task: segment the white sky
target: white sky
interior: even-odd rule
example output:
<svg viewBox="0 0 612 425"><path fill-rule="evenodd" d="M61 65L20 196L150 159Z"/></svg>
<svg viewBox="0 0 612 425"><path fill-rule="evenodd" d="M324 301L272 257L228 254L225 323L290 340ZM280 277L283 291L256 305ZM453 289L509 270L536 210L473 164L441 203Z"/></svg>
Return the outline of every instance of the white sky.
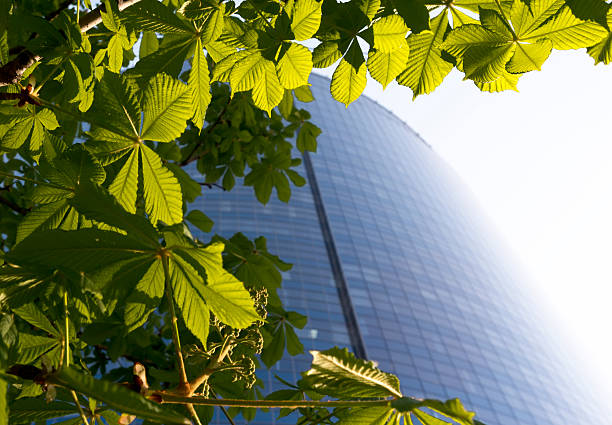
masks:
<svg viewBox="0 0 612 425"><path fill-rule="evenodd" d="M411 100L411 90L394 84L382 92L380 84L370 80L365 93L396 113L414 129L460 174L479 200L483 208L538 285L541 293L568 334L601 380L602 390L612 395L612 310L610 301L612 293L612 145L610 140L611 110L607 103L612 97L612 66L593 66L593 60L582 51L555 52L541 71L525 75L519 83L520 93L508 92L497 94L481 93L470 81L462 81L462 75L455 70L434 93Z"/></svg>

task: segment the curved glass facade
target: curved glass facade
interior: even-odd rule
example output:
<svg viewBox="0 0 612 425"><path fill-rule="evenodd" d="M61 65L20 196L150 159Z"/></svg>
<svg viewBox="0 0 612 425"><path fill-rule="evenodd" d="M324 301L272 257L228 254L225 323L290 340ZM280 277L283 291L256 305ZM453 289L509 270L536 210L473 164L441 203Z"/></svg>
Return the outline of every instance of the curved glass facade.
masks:
<svg viewBox="0 0 612 425"><path fill-rule="evenodd" d="M334 345L349 346L380 364L381 369L398 374L404 393L419 397L460 398L469 409L477 412L477 418L489 425L606 424L609 419L599 415L576 367L567 357L565 348L548 331L553 328L540 313L522 277L457 176L411 128L375 102L363 97L346 109L329 96L329 80L313 74L311 81L316 102L303 106L312 113L312 121L322 129L317 153L306 158L300 174L308 176L308 186L294 189L289 205L273 199L264 207L256 202L251 188L237 187L231 192L208 191L195 203L216 222L213 231L227 237L240 230L249 237L266 236L269 250L295 266L284 277L281 295L287 308L307 315L310 323L299 333L306 349L324 349ZM310 358L306 355L282 360L266 377L271 386L275 374L293 382L309 366ZM294 423L294 419L277 420L271 413L258 415L255 424Z"/></svg>

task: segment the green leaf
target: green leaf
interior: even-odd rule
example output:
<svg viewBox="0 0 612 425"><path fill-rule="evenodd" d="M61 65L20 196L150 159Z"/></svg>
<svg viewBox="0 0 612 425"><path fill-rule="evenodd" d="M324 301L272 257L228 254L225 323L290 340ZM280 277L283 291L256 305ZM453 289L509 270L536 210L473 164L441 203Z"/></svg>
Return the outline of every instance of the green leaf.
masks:
<svg viewBox="0 0 612 425"><path fill-rule="evenodd" d="M541 26L534 30L522 36L520 40L527 41L535 41L544 38L552 41L554 48L559 50L578 49L584 47L590 47L597 43L607 35L607 30L599 24L589 21L584 21L574 16L570 8L566 6L559 10L556 15Z"/></svg>
<svg viewBox="0 0 612 425"><path fill-rule="evenodd" d="M315 100L311 90L310 89L309 85L304 85L293 90L294 94L299 101L302 102L307 103L311 102Z"/></svg>
<svg viewBox="0 0 612 425"><path fill-rule="evenodd" d="M523 73L536 70L540 71L542 65L550 55L553 45L551 41L546 39L543 39L538 41L534 44L517 44L516 52L506 66L506 70L511 73Z"/></svg>
<svg viewBox="0 0 612 425"><path fill-rule="evenodd" d="M281 101L278 106L278 110L285 119L288 120L293 110L293 106L294 100L293 95L291 90L285 88L284 92L283 97Z"/></svg>
<svg viewBox="0 0 612 425"><path fill-rule="evenodd" d="M274 64L270 61L264 59L260 63L257 74L257 79L253 88L252 95L254 104L259 108L267 112L270 117L271 115L271 110L279 104L282 99L284 91L278 78Z"/></svg>
<svg viewBox="0 0 612 425"><path fill-rule="evenodd" d="M87 116L88 120L93 118L91 134L95 139L113 142L132 142L138 137L141 124L141 112L137 93L137 89L133 83L122 75L115 74L111 72L105 72L101 82L97 85L94 102ZM98 121L101 125L97 126Z"/></svg>
<svg viewBox="0 0 612 425"><path fill-rule="evenodd" d="M383 425L387 424L387 421L393 412L393 409L384 407L373 407L369 408L357 409L353 410L346 416L341 419L336 425Z"/></svg>
<svg viewBox="0 0 612 425"><path fill-rule="evenodd" d="M475 421L473 420L475 413L466 410L462 404L458 399L452 399L445 402L433 399L429 399L419 400L407 397L403 397L396 400L391 401L391 406L401 412L409 412L414 414L422 421L426 424L430 423L435 425L448 423L436 418L421 411L417 410L424 407L428 408L436 412L453 420L462 425L473 425Z"/></svg>
<svg viewBox="0 0 612 425"><path fill-rule="evenodd" d="M192 119L194 123L198 128L202 129L206 111L211 100L209 71L207 61L203 51L203 47L199 38L196 44L195 51L192 63L192 68L189 74L188 85L193 91L194 104L193 115Z"/></svg>
<svg viewBox="0 0 612 425"><path fill-rule="evenodd" d="M57 401L48 402L44 399L24 398L12 402L10 406L9 420L11 424L29 424L34 421L40 421L44 423L45 420L68 415L72 415L77 413L76 406L63 401Z"/></svg>
<svg viewBox="0 0 612 425"><path fill-rule="evenodd" d="M356 40L354 40L346 54L334 72L331 83L331 93L334 98L340 102L345 104L346 107L360 96L364 89L367 83L367 75L366 66L362 52Z"/></svg>
<svg viewBox="0 0 612 425"><path fill-rule="evenodd" d="M321 21L321 8L323 1L319 2L315 0L295 0L291 12L291 29L296 40L301 41L311 38L318 31Z"/></svg>
<svg viewBox="0 0 612 425"><path fill-rule="evenodd" d="M158 50L140 59L133 68L130 69L125 73L137 80L139 85L143 85L161 73L165 73L173 77L178 77L181 72L184 62L192 54L195 43L195 40L191 34L184 35L168 36L160 46Z"/></svg>
<svg viewBox="0 0 612 425"><path fill-rule="evenodd" d="M104 403L121 412L135 415L141 418L156 422L190 425L191 421L174 411L162 408L159 404L154 403L148 400L139 394L113 382L95 379L91 376L80 373L72 369L63 368L56 373L48 377L48 382L64 386Z"/></svg>
<svg viewBox="0 0 612 425"><path fill-rule="evenodd" d="M29 334L21 332L19 334L19 340L17 350L18 353L16 362L26 364L30 363L37 359L44 354L56 347L59 343L58 339Z"/></svg>
<svg viewBox="0 0 612 425"><path fill-rule="evenodd" d="M316 138L321 134L321 130L316 126L310 122L306 120L302 125L298 134L296 142L296 146L302 153L307 150L307 151L316 152L317 148L317 142Z"/></svg>
<svg viewBox="0 0 612 425"><path fill-rule="evenodd" d="M511 14L511 19L515 32L520 39L529 34L540 26L559 11L560 8L565 5L565 0L533 0L528 3L523 1L514 1L512 5Z"/></svg>
<svg viewBox="0 0 612 425"><path fill-rule="evenodd" d="M442 58L442 51L440 47L446 30L448 26L448 20L441 14L435 18L430 23L431 31L424 31L418 34L412 34L408 37L409 51L409 58L407 62L407 68L398 75L397 80L400 85L404 85L410 87L413 92L413 99L422 94L427 94L433 92L450 72L454 66Z"/></svg>
<svg viewBox="0 0 612 425"><path fill-rule="evenodd" d="M193 33L194 31L188 24L177 17L172 10L157 0L141 0L122 11L122 19L136 29L141 31L145 30L163 34L184 33Z"/></svg>
<svg viewBox="0 0 612 425"><path fill-rule="evenodd" d="M518 91L517 84L519 79L522 74L511 74L507 72L502 72L501 76L494 80L490 82L483 83L479 82L475 82L475 84L481 91L494 93L503 91L510 90Z"/></svg>
<svg viewBox="0 0 612 425"><path fill-rule="evenodd" d="M304 374L305 382L314 390L325 395L341 398L346 397L350 398L373 397L401 397L399 380L394 375L380 371L372 362L359 359L345 349L333 348L325 351L311 351L313 358L311 369Z"/></svg>
<svg viewBox="0 0 612 425"><path fill-rule="evenodd" d="M516 43L503 46L495 47L477 46L469 48L464 55L463 62L463 66L465 73L465 77L473 80L476 82L488 82L493 81L500 77L505 71L506 65L512 57L516 49Z"/></svg>
<svg viewBox="0 0 612 425"><path fill-rule="evenodd" d="M155 52L159 49L159 41L154 31L144 31L143 34L140 46L139 55L141 58L151 54Z"/></svg>
<svg viewBox="0 0 612 425"><path fill-rule="evenodd" d="M109 187L109 192L116 198L119 203L127 212L134 213L136 212L136 206L138 183L139 161L139 148L134 148L121 169Z"/></svg>
<svg viewBox="0 0 612 425"><path fill-rule="evenodd" d="M161 159L155 152L145 145L141 145L144 195L145 204L145 208L150 221L156 225L159 220L169 225L181 222L183 214L182 209L182 194L180 185L172 172L162 165Z"/></svg>
<svg viewBox="0 0 612 425"><path fill-rule="evenodd" d="M16 243L20 242L35 231L54 229L58 228L65 217L70 207L65 200L59 200L39 207L31 210L19 224L17 228Z"/></svg>
<svg viewBox="0 0 612 425"><path fill-rule="evenodd" d="M69 202L80 213L89 219L104 223L110 226L124 230L129 238L135 238L140 242L147 245L150 249L155 249L159 247L159 236L156 230L147 220L140 216L131 213L123 209L113 196L99 185L87 184L78 188L74 196Z"/></svg>
<svg viewBox="0 0 612 425"><path fill-rule="evenodd" d="M595 60L595 64L602 62L605 64L609 64L612 60L612 32L608 31L608 35L602 39L596 44L592 46L587 49L587 53ZM607 21L608 29L612 29L612 8L610 8L607 14Z"/></svg>
<svg viewBox="0 0 612 425"><path fill-rule="evenodd" d="M164 293L164 289L165 277L162 262L158 260L151 260L152 263L146 272L137 284L134 289L127 299L124 315L124 322L128 328L128 332L136 329L145 323L150 313L154 311L159 305Z"/></svg>
<svg viewBox="0 0 612 425"><path fill-rule="evenodd" d="M373 19L380 8L381 4L381 0L359 0L359 6L360 10L371 20Z"/></svg>
<svg viewBox="0 0 612 425"><path fill-rule="evenodd" d="M180 136L186 127L186 121L193 116L192 106L193 100L191 90L184 84L166 74L158 74L151 81L144 93L143 108L144 113L142 135L142 140L153 140L161 142L169 142Z"/></svg>
<svg viewBox="0 0 612 425"><path fill-rule="evenodd" d="M399 48L405 43L405 39L408 28L400 15L388 15L374 22L373 26L374 40L374 48L379 51L387 53Z"/></svg>
<svg viewBox="0 0 612 425"><path fill-rule="evenodd" d="M203 7L201 0L187 2L179 9L179 13L183 14L189 19L202 19L201 41L205 44L215 41L221 36L224 26L225 3L210 3Z"/></svg>
<svg viewBox="0 0 612 425"><path fill-rule="evenodd" d="M33 303L29 303L22 306L18 308L13 308L12 311L18 316L30 324L56 337L57 338L61 338L62 334L53 326L49 320L37 306Z"/></svg>
<svg viewBox="0 0 612 425"><path fill-rule="evenodd" d="M92 229L83 229L74 231L48 230L35 232L26 238L6 255L7 260L16 264L31 265L41 265L54 268L63 267L75 271L93 271L120 261L138 257L151 252L148 244L144 244L136 239L129 238L115 232Z"/></svg>
<svg viewBox="0 0 612 425"><path fill-rule="evenodd" d="M284 49L276 67L280 83L287 89L293 89L308 84L308 78L313 67L312 54L306 47L295 43L290 43L288 48Z"/></svg>
<svg viewBox="0 0 612 425"><path fill-rule="evenodd" d="M332 41L325 41L315 47L312 54L313 66L317 68L325 68L330 66L342 57L343 52L340 46L340 42Z"/></svg>
<svg viewBox="0 0 612 425"><path fill-rule="evenodd" d="M383 89L398 76L399 73L403 71L408 61L409 53L409 46L405 40L402 46L389 52L385 52L374 49L370 49L368 57L367 66L371 76L383 86Z"/></svg>
<svg viewBox="0 0 612 425"><path fill-rule="evenodd" d="M185 218L188 221L194 225L199 229L205 233L209 233L212 229L214 222L207 216L199 210L194 209L189 212Z"/></svg>
<svg viewBox="0 0 612 425"><path fill-rule="evenodd" d="M511 41L505 36L489 30L479 25L471 24L466 24L452 30L440 47L455 57L460 60L468 49L475 47L481 47L492 48L507 44Z"/></svg>
<svg viewBox="0 0 612 425"><path fill-rule="evenodd" d="M480 20L483 27L491 31L501 35L505 37L506 39L511 40L513 39L513 35L509 24L506 20L497 10L484 9L480 8Z"/></svg>
<svg viewBox="0 0 612 425"><path fill-rule="evenodd" d="M209 330L210 312L203 293L201 289L205 286L202 278L190 264L178 256L174 256L169 262L169 270L170 278L173 290L174 299L180 310L184 321L187 327L199 340L206 348Z"/></svg>

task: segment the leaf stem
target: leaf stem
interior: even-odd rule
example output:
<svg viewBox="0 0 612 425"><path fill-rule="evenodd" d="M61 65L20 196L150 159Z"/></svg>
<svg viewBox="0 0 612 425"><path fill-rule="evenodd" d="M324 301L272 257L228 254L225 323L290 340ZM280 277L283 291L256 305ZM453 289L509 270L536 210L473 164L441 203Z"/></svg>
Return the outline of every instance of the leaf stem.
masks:
<svg viewBox="0 0 612 425"><path fill-rule="evenodd" d="M212 399L204 397L194 396L190 397L182 396L160 392L153 393L161 398L161 403L184 404L188 403L196 405L221 406L252 408L288 408L325 407L390 407L391 400L387 399L377 400L353 400L345 401L339 400L327 401L299 400L257 400L235 399Z"/></svg>
<svg viewBox="0 0 612 425"><path fill-rule="evenodd" d="M176 359L178 364L180 384L180 390L185 393L189 393L189 383L187 378L181 346L176 314L170 281L169 264L168 256L167 252L162 252L162 262L165 278L165 291L171 317L172 332L175 349ZM189 404L189 401L184 402Z"/></svg>
<svg viewBox="0 0 612 425"><path fill-rule="evenodd" d="M85 425L89 425L89 423L85 414L81 406L76 393L74 390L70 390L70 392L74 401L76 405L82 420Z"/></svg>
<svg viewBox="0 0 612 425"><path fill-rule="evenodd" d="M64 62L65 61L60 61L60 62L56 64L50 72L46 74L42 81L38 84L37 85L33 91L32 95L37 96L40 91L43 87L47 81L49 81L54 74Z"/></svg>
<svg viewBox="0 0 612 425"><path fill-rule="evenodd" d="M64 338L65 350L65 356L66 367L70 366L69 340L69 336L68 305L67 292L68 291L64 290L63 303L64 301L65 324L65 334Z"/></svg>
<svg viewBox="0 0 612 425"><path fill-rule="evenodd" d="M58 185L38 180L31 179L26 177L18 176L12 174L6 173L0 171L0 176L11 178L18 180L30 182L39 185L47 186L51 187L65 190L69 190L68 188Z"/></svg>

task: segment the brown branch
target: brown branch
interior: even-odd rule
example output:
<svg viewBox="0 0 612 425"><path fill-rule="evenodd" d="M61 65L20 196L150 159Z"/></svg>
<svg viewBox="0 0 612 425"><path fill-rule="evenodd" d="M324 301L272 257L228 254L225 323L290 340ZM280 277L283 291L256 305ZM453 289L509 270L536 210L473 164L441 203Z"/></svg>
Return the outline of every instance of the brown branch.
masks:
<svg viewBox="0 0 612 425"><path fill-rule="evenodd" d="M0 87L13 84L16 84L20 82L25 71L37 62L41 60L42 57L24 49L17 57L0 68ZM80 19L80 26L81 32L86 32L102 22L101 12L105 7L102 5L88 13ZM124 0L118 4L119 11L121 11L141 1L142 0Z"/></svg>
<svg viewBox="0 0 612 425"><path fill-rule="evenodd" d="M0 204L2 204L14 211L20 214L25 216L30 210L26 208L21 207L15 203L1 196L0 197Z"/></svg>

